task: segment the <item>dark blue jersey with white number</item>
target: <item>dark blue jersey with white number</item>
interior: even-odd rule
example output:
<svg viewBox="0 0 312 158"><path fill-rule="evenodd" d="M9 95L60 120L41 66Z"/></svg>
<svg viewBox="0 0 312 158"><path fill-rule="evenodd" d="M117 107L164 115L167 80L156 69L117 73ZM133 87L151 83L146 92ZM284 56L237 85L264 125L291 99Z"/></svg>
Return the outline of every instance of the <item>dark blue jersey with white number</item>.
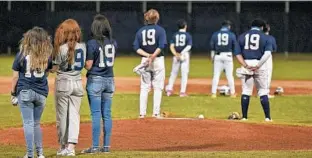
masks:
<svg viewBox="0 0 312 158"><path fill-rule="evenodd" d="M244 59L255 59L260 60L263 55L265 51L271 51L272 53L273 47L271 41L266 34L265 34L258 28L253 27L252 29L244 33L239 36L239 43L241 51L240 52L235 54L235 55L240 54L242 55Z"/></svg>
<svg viewBox="0 0 312 158"><path fill-rule="evenodd" d="M181 31L176 32L173 36L170 42L170 44L174 44L175 48L176 51L180 53L181 53L182 50L188 45L192 46L192 36L187 32Z"/></svg>
<svg viewBox="0 0 312 158"><path fill-rule="evenodd" d="M30 57L29 55L25 57L20 53L18 53L15 58L14 62L13 63L12 69L19 72L19 76L16 88L17 95L22 90L32 89L34 91L42 95L47 96L49 91L47 78L49 69L52 69L52 62L49 58L48 62L48 66L47 69L42 71L38 70L39 71L34 71L30 70Z"/></svg>
<svg viewBox="0 0 312 158"><path fill-rule="evenodd" d="M218 52L216 53L225 52L234 52L234 53L239 51L239 47L236 39L236 35L227 28L226 27L222 27L219 31L213 33L212 38L211 36L210 44L211 50Z"/></svg>
<svg viewBox="0 0 312 158"><path fill-rule="evenodd" d="M139 30L136 34L135 39L133 43L133 47L136 52L139 49L141 49L150 54L153 54L157 48L160 48L162 50L160 54L157 56L164 56L163 49L166 47L167 43L166 33L164 29L161 26L157 25L147 25L139 29Z"/></svg>
<svg viewBox="0 0 312 158"><path fill-rule="evenodd" d="M87 75L87 76L91 75L105 77L114 77L113 69L114 61L116 53L117 48L117 44L115 40L110 40L106 38L105 37L104 41L100 41L93 39L88 41L87 46L87 53L86 60L93 60L93 64L90 70L88 70Z"/></svg>

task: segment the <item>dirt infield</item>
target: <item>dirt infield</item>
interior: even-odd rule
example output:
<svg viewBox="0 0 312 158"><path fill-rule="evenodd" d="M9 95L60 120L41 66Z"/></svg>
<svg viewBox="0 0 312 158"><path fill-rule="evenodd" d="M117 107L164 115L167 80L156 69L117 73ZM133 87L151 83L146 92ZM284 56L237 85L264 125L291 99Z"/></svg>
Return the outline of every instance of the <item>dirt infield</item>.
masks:
<svg viewBox="0 0 312 158"><path fill-rule="evenodd" d="M112 139L112 150L127 150L150 151L232 151L255 150L306 150L311 148L312 144L312 128L304 127L269 125L264 125L243 123L239 122L207 120L163 120L145 119L143 120L121 120L112 122L114 125ZM24 144L23 133L23 128L15 128L2 130L0 136L0 143L14 145L19 145ZM43 127L44 146L57 149L56 127L51 125ZM81 127L78 150L91 146L91 124L83 123Z"/></svg>
<svg viewBox="0 0 312 158"><path fill-rule="evenodd" d="M271 89L272 93L278 86L284 87L285 95L305 95L312 94L312 81L303 81L283 80L273 80ZM115 77L116 89L116 93L138 93L140 86L140 79L137 77ZM190 94L210 94L211 88L211 79L204 79L189 79L188 83L187 92ZM0 94L9 94L11 87L11 77L0 77ZM236 80L235 82L237 93L241 92L241 80ZM54 88L54 78L50 77L49 82L50 91L52 92ZM180 80L178 79L174 87L176 90L176 92L179 92L179 88ZM228 82L225 80L221 80L219 85L223 85ZM86 79L84 77L83 81L84 85L86 83Z"/></svg>
<svg viewBox="0 0 312 158"><path fill-rule="evenodd" d="M128 150L151 151L221 151L264 150L299 150L310 149L312 145L312 127L288 126L281 125L255 124L243 123L235 121L199 120L158 120L149 118L142 120L114 120L112 142L112 150ZM283 86L286 95L299 95L312 94L312 81L278 81L274 80L272 84L272 89L278 86ZM0 131L0 144L5 144L20 145L25 144L22 128L9 128ZM134 78L116 77L116 89L117 93L137 93L139 90L140 78ZM211 86L211 80L205 79L189 79L188 92L191 94L209 94ZM44 146L47 147L57 148L57 134L55 125L45 125L43 128ZM81 128L80 137L78 147L80 149L91 146L91 124L87 123L82 123ZM0 94L8 94L10 91L11 79L7 77L0 77ZM50 77L49 81L52 92L54 85L54 79ZM237 92L241 91L239 80L236 80ZM220 84L224 84L227 82L222 80ZM175 88L177 91L179 80Z"/></svg>

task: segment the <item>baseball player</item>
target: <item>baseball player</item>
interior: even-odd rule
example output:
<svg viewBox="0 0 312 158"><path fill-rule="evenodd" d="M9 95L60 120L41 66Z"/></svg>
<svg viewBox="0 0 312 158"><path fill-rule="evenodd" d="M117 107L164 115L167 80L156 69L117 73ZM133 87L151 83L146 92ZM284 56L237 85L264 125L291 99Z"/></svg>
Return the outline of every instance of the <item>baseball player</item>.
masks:
<svg viewBox="0 0 312 158"><path fill-rule="evenodd" d="M168 85L166 87L167 96L168 96L172 95L173 91L173 87L174 83L179 71L179 70L181 66L181 84L180 97L185 97L187 96L186 92L189 69L190 57L190 52L192 45L192 39L191 35L187 32L186 33L187 28L187 24L185 20L181 19L177 23L179 31L174 34L170 42L170 49L173 55L174 55L173 59L171 75L170 76Z"/></svg>
<svg viewBox="0 0 312 158"><path fill-rule="evenodd" d="M164 87L165 75L164 53L163 50L166 46L167 42L165 30L161 26L157 25L159 19L159 15L158 11L154 9L149 9L144 15L144 20L146 21L146 25L139 29L136 34L135 39L133 43L133 47L136 52L142 57L141 63L146 63L147 69L141 73L140 108L140 118L144 118L146 115L146 111L148 98L148 94L152 85L154 92L154 97L153 101L154 105L153 110L153 117L160 117L160 107L162 96L162 91Z"/></svg>
<svg viewBox="0 0 312 158"><path fill-rule="evenodd" d="M112 127L112 119L111 112L112 100L113 94L115 90L114 77L113 69L117 46L116 41L112 37L112 30L110 24L108 20L105 16L99 14L94 17L92 25L91 24L92 39L88 41L87 46L87 52L86 63L85 68L88 70L87 75L87 86L86 86L90 108L92 120L92 146L87 149L82 151L82 153L90 153L90 154L99 152L108 153L110 150ZM100 147L100 135L102 129L104 134L103 143L103 147ZM103 128L101 128L101 118L103 121Z"/></svg>
<svg viewBox="0 0 312 158"><path fill-rule="evenodd" d="M55 93L56 115L56 123L58 134L58 141L60 145L60 149L56 152L58 156L75 156L75 147L78 142L79 133L80 125L80 108L81 102L84 92L82 84L81 71L84 67L86 56L86 47L84 43L81 43L81 30L78 24L75 20L71 19L67 19L59 25L55 32L53 60L53 71L57 71L57 74L55 82Z"/></svg>
<svg viewBox="0 0 312 158"><path fill-rule="evenodd" d="M214 33L213 34L211 38L210 44L211 48L211 58L213 62L214 66L214 72L213 76L211 96L212 98L216 98L217 96L216 94L220 76L223 70L224 72L225 70L226 77L228 81L228 84L230 88L230 95L233 99L234 98L236 97L235 93L235 89L233 73L233 58L232 54L233 52L238 50L238 44L236 40L236 35L232 32L230 31L231 27L231 22L227 20L225 20L222 24L222 28L218 31Z"/></svg>
<svg viewBox="0 0 312 158"><path fill-rule="evenodd" d="M239 36L239 44L241 51L235 52L236 57L239 63L243 66L236 71L241 73L242 85L241 108L242 106L242 120L247 120L247 115L250 97L252 95L253 87L254 83L255 83L265 115L265 121L271 121L270 110L270 105L268 97L268 71L266 62L270 58L272 50L273 50L271 40L262 31L265 25L265 21L257 19L252 22L250 30L244 33Z"/></svg>
<svg viewBox="0 0 312 158"><path fill-rule="evenodd" d="M12 87L11 92L11 100L13 105L15 106L19 105L22 116L24 133L27 149L27 153L23 158L34 158L34 152L33 148L35 144L37 156L39 158L44 158L43 152L42 141L42 132L40 126L40 121L45 105L47 96L49 91L47 78L48 76L48 72L52 67L52 62L48 59L52 53L53 48L50 37L47 32L43 29L39 27L34 27L26 32L23 37L20 43L20 52L16 56L12 67L13 71Z"/></svg>
<svg viewBox="0 0 312 158"><path fill-rule="evenodd" d="M269 93L270 94L270 89L272 77L273 67L273 61L272 56L267 60L266 65L267 63L268 73L268 81ZM271 35L269 35L270 29L270 25L268 24L266 24L266 26L263 31L264 31L265 34L268 35L269 41L270 39L273 47L273 52L276 52L277 50L277 46L275 38ZM274 95L270 95L269 96L269 98L274 98Z"/></svg>

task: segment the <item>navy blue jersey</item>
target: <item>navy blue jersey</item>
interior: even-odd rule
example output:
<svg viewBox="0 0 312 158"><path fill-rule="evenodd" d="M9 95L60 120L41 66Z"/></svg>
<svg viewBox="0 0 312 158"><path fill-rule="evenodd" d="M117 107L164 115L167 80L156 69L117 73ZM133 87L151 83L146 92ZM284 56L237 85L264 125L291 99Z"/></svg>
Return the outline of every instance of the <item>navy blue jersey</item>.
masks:
<svg viewBox="0 0 312 158"><path fill-rule="evenodd" d="M49 69L52 69L52 60L48 59L48 66L46 70L40 71L32 71L30 68L30 56L28 55L24 57L21 53L18 53L15 58L14 62L13 63L12 69L19 72L19 76L16 89L17 95L22 90L32 89L34 91L42 95L47 96L49 91L47 78Z"/></svg>
<svg viewBox="0 0 312 158"><path fill-rule="evenodd" d="M110 40L106 38L101 44L101 42L94 39L88 41L87 46L87 51L86 60L93 60L93 64L90 70L89 71L88 69L87 76L91 75L105 77L114 77L113 68L115 56L116 54L117 44L115 40Z"/></svg>
<svg viewBox="0 0 312 158"><path fill-rule="evenodd" d="M260 60L263 55L265 51L271 51L272 53L273 48L272 44L267 35L265 34L258 28L253 27L252 29L244 33L239 36L239 43L241 51L240 52L235 54L235 55L240 54L242 55L244 59L255 59Z"/></svg>
<svg viewBox="0 0 312 158"><path fill-rule="evenodd" d="M174 44L175 48L175 49L178 53L182 53L180 52L188 45L192 46L192 36L187 32L181 31L179 31L175 33L172 37L172 38L170 42L170 44Z"/></svg>
<svg viewBox="0 0 312 158"><path fill-rule="evenodd" d="M278 51L277 50L277 48L276 39L273 37L275 36L269 35L268 35L270 40L272 44L273 53L274 52Z"/></svg>
<svg viewBox="0 0 312 158"><path fill-rule="evenodd" d="M160 48L162 50L160 54L157 56L164 56L163 49L166 47L167 43L166 33L164 29L161 26L157 25L147 25L139 29L139 30L136 34L135 39L133 43L133 47L136 52L139 49L141 49L150 54L153 54L157 48Z"/></svg>
<svg viewBox="0 0 312 158"><path fill-rule="evenodd" d="M235 53L239 52L239 47L236 39L236 35L227 28L225 27L224 27L220 30L214 33L213 34L211 38L210 43L211 50L218 52L216 53L225 52L237 52Z"/></svg>

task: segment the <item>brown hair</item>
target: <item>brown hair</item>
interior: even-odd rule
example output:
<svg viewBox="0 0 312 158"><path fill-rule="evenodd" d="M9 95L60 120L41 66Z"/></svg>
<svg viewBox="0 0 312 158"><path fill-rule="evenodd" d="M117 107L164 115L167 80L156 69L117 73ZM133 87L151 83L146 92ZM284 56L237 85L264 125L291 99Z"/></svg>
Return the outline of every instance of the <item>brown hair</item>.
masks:
<svg viewBox="0 0 312 158"><path fill-rule="evenodd" d="M48 34L43 28L39 27L34 27L25 33L24 33L23 37L20 42L19 49L20 47L20 52L25 58L28 54L30 57L30 61L31 67L30 65L31 70L43 71L47 68L48 64L49 57L51 56L53 49L50 36Z"/></svg>
<svg viewBox="0 0 312 158"><path fill-rule="evenodd" d="M159 19L159 15L158 11L154 9L151 9L147 11L144 15L144 19L147 23L148 24L157 24L157 23Z"/></svg>
<svg viewBox="0 0 312 158"><path fill-rule="evenodd" d="M81 30L76 20L72 19L67 19L59 25L57 29L56 29L54 41L54 48L53 57L56 57L60 51L60 46L66 43L68 44L68 57L67 59L68 63L73 64L74 60L74 56L76 43L81 41Z"/></svg>
<svg viewBox="0 0 312 158"><path fill-rule="evenodd" d="M112 38L112 30L109 21L104 15L98 14L94 17L91 27L91 34L94 39L101 41L103 41L105 37L111 40Z"/></svg>

